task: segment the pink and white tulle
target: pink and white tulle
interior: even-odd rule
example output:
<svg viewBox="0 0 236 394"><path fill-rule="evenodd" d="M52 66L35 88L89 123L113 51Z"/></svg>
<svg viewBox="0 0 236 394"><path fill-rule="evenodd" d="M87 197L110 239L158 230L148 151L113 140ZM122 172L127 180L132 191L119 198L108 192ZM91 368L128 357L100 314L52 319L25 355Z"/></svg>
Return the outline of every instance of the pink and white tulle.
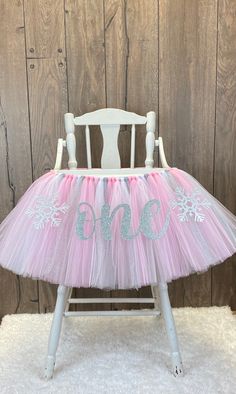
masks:
<svg viewBox="0 0 236 394"><path fill-rule="evenodd" d="M94 287L104 289L129 289L157 283L161 281L169 282L177 278L186 276L192 273L206 271L209 267L222 262L236 252L236 217L215 198L191 175L177 168L154 169L150 173L143 175L109 177L93 176L84 176L80 174L70 174L52 170L37 179L28 189L14 208L0 225L0 265L5 268L23 276L73 287Z"/></svg>

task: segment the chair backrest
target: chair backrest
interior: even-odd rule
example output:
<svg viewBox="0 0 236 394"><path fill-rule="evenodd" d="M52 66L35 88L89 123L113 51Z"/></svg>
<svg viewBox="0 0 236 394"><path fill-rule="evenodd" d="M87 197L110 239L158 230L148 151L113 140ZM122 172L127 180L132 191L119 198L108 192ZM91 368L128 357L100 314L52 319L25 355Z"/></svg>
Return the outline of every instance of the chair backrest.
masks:
<svg viewBox="0 0 236 394"><path fill-rule="evenodd" d="M69 157L68 166L71 169L77 168L76 151L76 143L74 134L76 125L85 126L87 160L88 168L92 168L91 157L90 134L89 126L99 125L103 136L103 150L101 160L101 168L105 168L110 169L114 168L119 169L121 166L121 162L118 147L118 136L121 125L131 125L131 141L130 164L130 168L134 168L135 158L135 125L146 124L146 154L145 167L152 167L154 162L153 159L153 155L155 143L155 137L156 115L154 111L148 112L146 116L141 116L135 113L113 108L104 108L76 117L71 113L64 114L66 134L67 133L66 143Z"/></svg>

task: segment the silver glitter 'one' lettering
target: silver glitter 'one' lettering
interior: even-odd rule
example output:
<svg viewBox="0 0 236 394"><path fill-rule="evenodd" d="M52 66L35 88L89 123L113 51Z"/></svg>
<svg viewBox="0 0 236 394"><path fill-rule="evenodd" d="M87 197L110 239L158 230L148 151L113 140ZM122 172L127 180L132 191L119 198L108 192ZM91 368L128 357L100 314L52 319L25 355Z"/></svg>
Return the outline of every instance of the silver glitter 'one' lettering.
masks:
<svg viewBox="0 0 236 394"><path fill-rule="evenodd" d="M170 209L168 209L168 210L165 222L160 232L159 233L155 233L152 229L150 222L155 213L151 211L152 206L156 204L157 208L156 212L157 214L160 210L161 205L159 200L155 199L152 200L148 201L145 205L141 215L140 224L140 231L142 231L145 236L150 239L159 239L164 235L167 230L169 224L170 214Z"/></svg>
<svg viewBox="0 0 236 394"><path fill-rule="evenodd" d="M115 207L112 212L110 216L109 215L110 208L109 204L105 204L102 206L101 213L101 224L103 235L105 240L111 240L111 224L114 217L117 211L121 208L123 208L123 215L121 221L121 226L120 230L122 238L127 239L132 239L138 234L138 230L135 234L129 234L130 225L131 219L131 210L129 205L127 204L120 204Z"/></svg>
<svg viewBox="0 0 236 394"><path fill-rule="evenodd" d="M76 231L80 239L83 240L90 239L94 233L96 221L101 220L101 228L103 236L105 240L112 240L112 230L111 228L113 219L119 210L123 208L123 214L121 219L120 228L120 234L123 239L130 240L134 238L141 232L149 239L160 239L166 232L168 228L170 220L170 209L168 209L164 224L159 232L155 232L152 230L151 221L154 215L159 213L161 205L159 200L155 199L149 201L145 204L141 214L139 228L132 234L130 233L131 221L131 210L129 204L120 204L115 207L110 214L110 204L104 204L101 208L101 217L96 219L93 207L89 203L83 202L79 204L78 211L78 215L76 227ZM84 228L85 222L92 222L92 227L91 231L89 235L84 235ZM86 219L86 211L81 211L81 206L87 207L92 214L92 219ZM156 204L157 208L155 212L152 211L152 207Z"/></svg>
<svg viewBox="0 0 236 394"><path fill-rule="evenodd" d="M85 202L81 202L78 207L78 217L76 225L76 232L80 239L82 240L86 240L92 237L93 234L95 230L95 224L96 220L93 208L92 207L90 204ZM84 233L84 227L85 221L89 221L87 220L89 219L86 220L86 213L85 211L81 212L80 209L83 206L87 206L91 212L92 214L92 229L89 235L85 236Z"/></svg>

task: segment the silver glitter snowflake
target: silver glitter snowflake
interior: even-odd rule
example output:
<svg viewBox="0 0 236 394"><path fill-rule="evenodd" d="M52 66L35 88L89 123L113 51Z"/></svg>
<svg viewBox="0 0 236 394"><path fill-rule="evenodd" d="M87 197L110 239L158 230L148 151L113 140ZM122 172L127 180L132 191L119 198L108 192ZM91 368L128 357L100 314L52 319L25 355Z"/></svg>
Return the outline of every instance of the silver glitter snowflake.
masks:
<svg viewBox="0 0 236 394"><path fill-rule="evenodd" d="M205 218L205 214L202 212L202 207L209 208L212 204L206 199L202 200L198 197L201 193L199 189L195 189L192 193L185 193L184 189L179 187L175 190L176 196L177 194L177 199L172 201L171 205L173 209L179 206L179 212L178 216L180 221L183 222L189 221L190 218L194 218L194 221L199 222L203 222Z"/></svg>
<svg viewBox="0 0 236 394"><path fill-rule="evenodd" d="M34 208L30 208L25 211L25 214L35 219L33 223L36 229L40 229L44 228L45 224L51 223L51 226L58 226L61 222L60 214L65 214L69 207L68 205L64 203L59 206L56 201L57 201L57 196L51 197L41 195L36 198Z"/></svg>

